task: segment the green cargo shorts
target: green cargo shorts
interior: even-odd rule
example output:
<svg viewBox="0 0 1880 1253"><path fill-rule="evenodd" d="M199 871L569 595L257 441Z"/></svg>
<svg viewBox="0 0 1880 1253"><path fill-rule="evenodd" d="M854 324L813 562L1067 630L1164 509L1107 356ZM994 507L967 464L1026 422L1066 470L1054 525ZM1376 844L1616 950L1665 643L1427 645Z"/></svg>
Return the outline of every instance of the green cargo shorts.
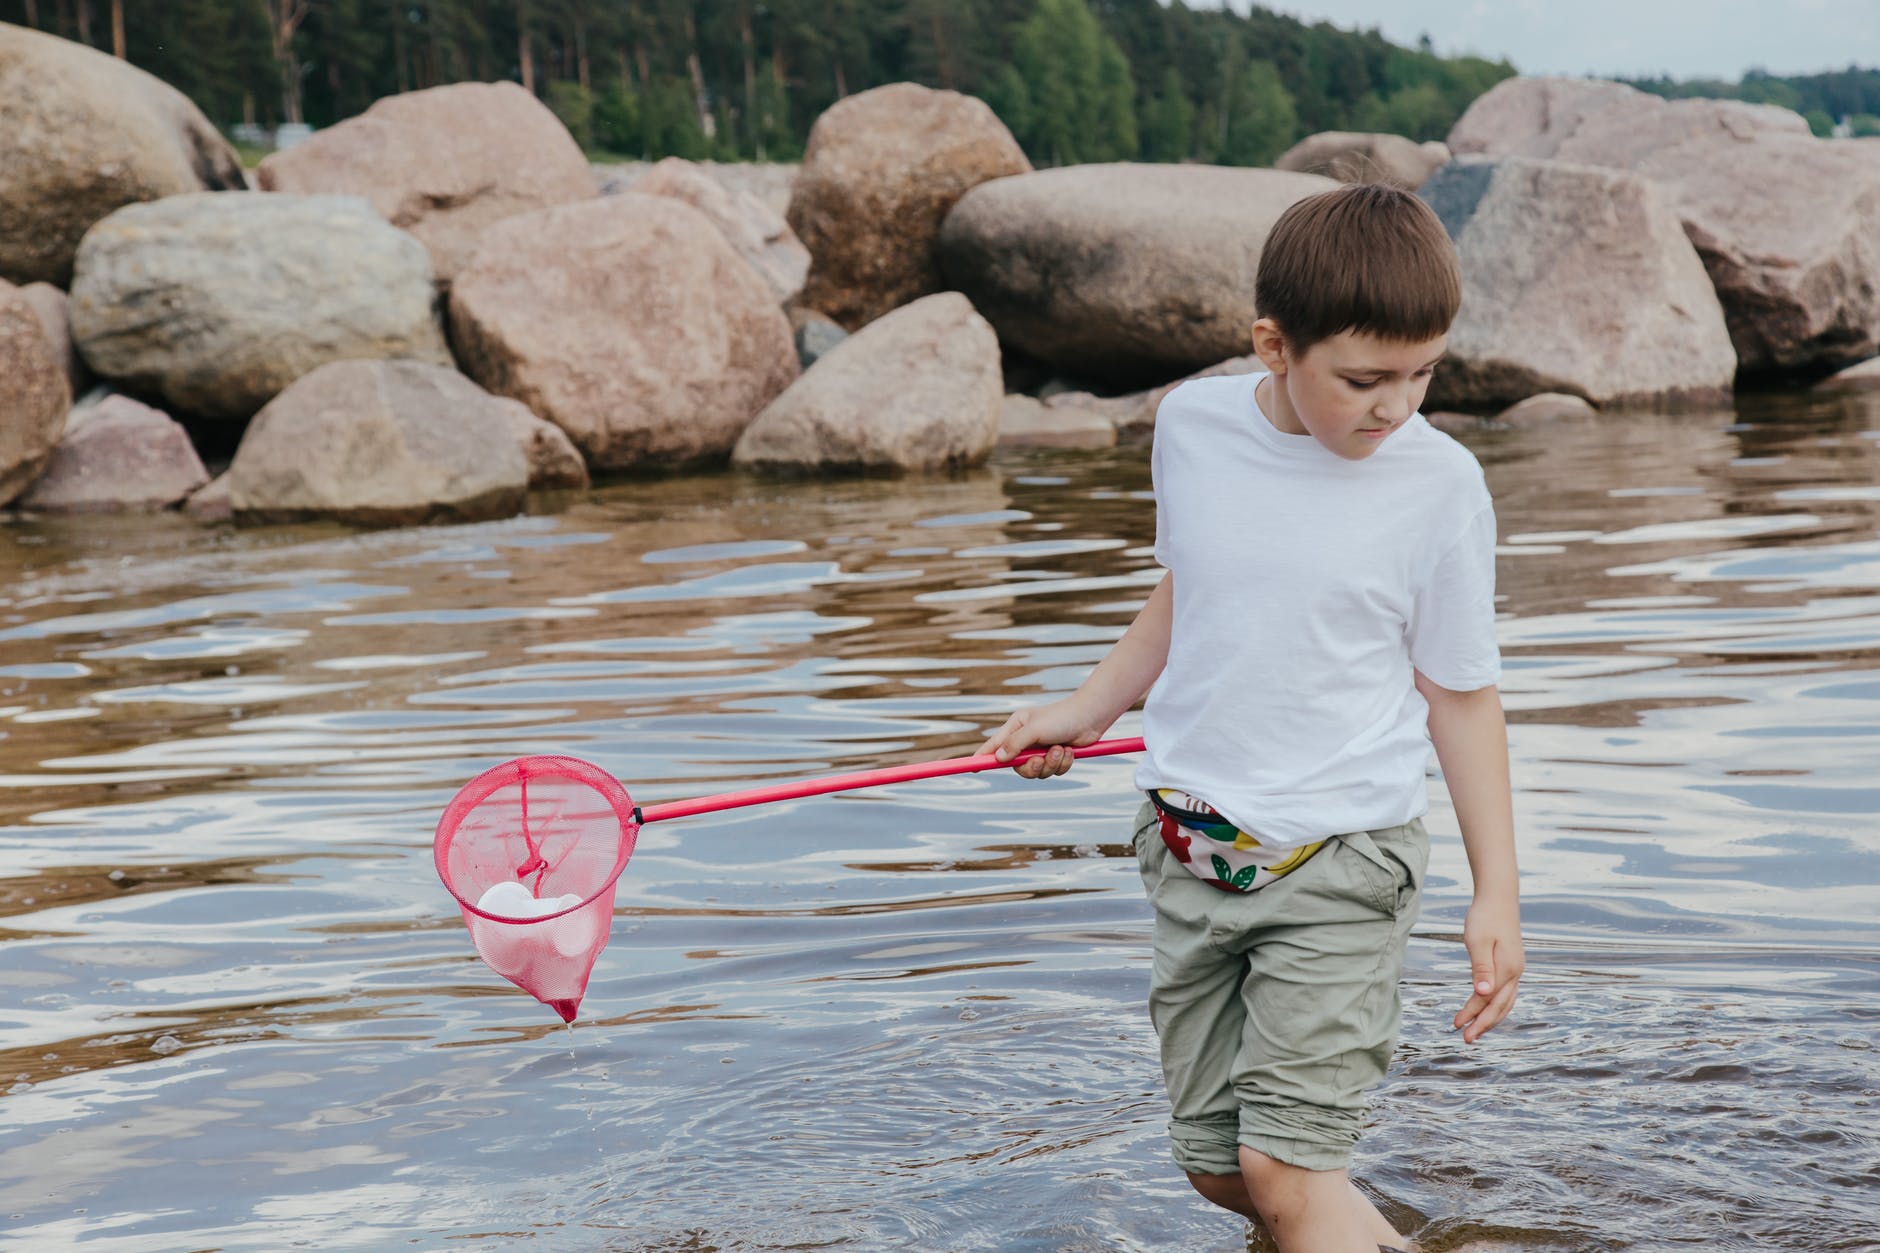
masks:
<svg viewBox="0 0 1880 1253"><path fill-rule="evenodd" d="M1237 1174L1240 1144L1303 1169L1346 1168L1365 1113L1365 1093L1381 1081L1393 1050L1400 1020L1399 982L1408 935L1417 915L1429 843L1420 819L1398 827L1339 835L1297 870L1251 894L1226 893L1202 881L1171 855L1158 834L1158 813L1146 802L1137 815L1133 841L1141 874L1155 912L1150 1007L1172 1111L1170 1131L1175 1161L1191 1174Z"/></svg>

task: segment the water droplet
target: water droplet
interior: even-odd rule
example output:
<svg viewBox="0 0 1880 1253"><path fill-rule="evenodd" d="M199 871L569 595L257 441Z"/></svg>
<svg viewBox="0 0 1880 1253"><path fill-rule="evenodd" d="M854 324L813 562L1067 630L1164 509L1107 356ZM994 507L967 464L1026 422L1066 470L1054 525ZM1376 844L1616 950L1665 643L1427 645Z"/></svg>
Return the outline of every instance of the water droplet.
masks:
<svg viewBox="0 0 1880 1253"><path fill-rule="evenodd" d="M153 1041L150 1047L152 1051L161 1054L167 1054L175 1051L183 1047L183 1043L174 1036L166 1034Z"/></svg>
<svg viewBox="0 0 1880 1253"><path fill-rule="evenodd" d="M981 1016L979 1012L969 1007L962 1010L959 1015L960 1021L970 1022L978 1020Z"/></svg>
<svg viewBox="0 0 1880 1253"><path fill-rule="evenodd" d="M108 879L114 882L120 882L127 878L126 872L121 869L115 869L107 874Z"/></svg>

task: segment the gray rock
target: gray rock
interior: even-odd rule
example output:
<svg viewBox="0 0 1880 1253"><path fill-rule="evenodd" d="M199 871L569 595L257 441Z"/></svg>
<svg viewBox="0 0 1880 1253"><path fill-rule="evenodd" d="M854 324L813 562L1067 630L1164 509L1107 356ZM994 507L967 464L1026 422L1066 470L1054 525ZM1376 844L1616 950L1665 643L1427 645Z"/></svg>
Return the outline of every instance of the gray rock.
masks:
<svg viewBox="0 0 1880 1253"><path fill-rule="evenodd" d="M1820 390L1855 390L1880 387L1880 355L1840 370L1816 385Z"/></svg>
<svg viewBox="0 0 1880 1253"><path fill-rule="evenodd" d="M1659 183L1704 262L1726 314L1736 352L1745 370L1760 371L1838 366L1880 352L1880 207L1880 163L1854 143L1814 139L1798 114L1777 107L1716 100L1664 100L1621 85L1554 79L1507 79L1473 103L1450 134L1454 152L1540 157L1627 170Z"/></svg>
<svg viewBox="0 0 1880 1253"><path fill-rule="evenodd" d="M832 320L817 311L800 308L790 310L789 315L794 328L794 340L800 365L806 369L831 351L848 337L848 332Z"/></svg>
<svg viewBox="0 0 1880 1253"><path fill-rule="evenodd" d="M747 193L731 191L696 164L673 156L657 163L632 186L636 193L671 196L690 204L708 217L738 252L770 283L780 304L788 304L801 292L810 264L810 255L783 217Z"/></svg>
<svg viewBox="0 0 1880 1253"><path fill-rule="evenodd" d="M508 219L485 234L483 245L452 287L449 306L454 343L465 371L494 393L513 397L566 432L595 470L610 471L725 458L754 415L786 388L800 373L788 322L770 288L704 215L675 198L628 193Z"/></svg>
<svg viewBox="0 0 1880 1253"><path fill-rule="evenodd" d="M429 250L439 283L448 283L469 260L483 231L498 221L551 206L593 199L599 194L582 151L555 115L535 97L512 82L472 83L451 84L381 98L360 115L323 130L306 141L261 161L256 182L263 190L301 194L344 194L365 197L387 221L417 238Z"/></svg>
<svg viewBox="0 0 1880 1253"><path fill-rule="evenodd" d="M69 382L34 307L20 289L0 279L0 506L5 506L27 488L45 467L61 438L72 399Z"/></svg>
<svg viewBox="0 0 1880 1253"><path fill-rule="evenodd" d="M350 197L303 197L250 192L178 196L122 209L93 228L80 246L69 306L74 340L91 369L136 391L161 394L178 411L214 418L247 418L293 380L330 361L363 358L408 358L446 365L450 360L437 314L429 257L417 240L387 224L365 201Z"/></svg>
<svg viewBox="0 0 1880 1253"><path fill-rule="evenodd" d="M1030 163L1008 130L987 105L974 97L899 82L846 97L827 109L813 125L788 211L789 222L813 259L800 300L853 330L903 304L946 287L936 266L932 249L944 218L964 193L986 181L1031 170Z"/></svg>
<svg viewBox="0 0 1880 1253"><path fill-rule="evenodd" d="M528 486L530 490L582 490L590 486L590 476L579 452L565 433L557 426L535 415L519 402L499 397L490 397L491 402L501 406L510 419L512 429L522 448L529 466Z"/></svg>
<svg viewBox="0 0 1880 1253"><path fill-rule="evenodd" d="M944 275L996 326L1002 340L1072 374L1128 385L1197 369L1245 351L1254 314L1253 291L1261 245L1282 211L1298 200L1340 185L1320 176L1268 170L1189 165L1106 164L1059 168L988 182L966 193L944 223L938 249Z"/></svg>
<svg viewBox="0 0 1880 1253"><path fill-rule="evenodd" d="M1346 183L1385 182L1414 191L1436 170L1450 159L1448 147L1440 142L1419 143L1399 135L1384 133L1323 132L1302 139L1273 162L1274 169L1322 175Z"/></svg>
<svg viewBox="0 0 1880 1253"><path fill-rule="evenodd" d="M125 205L190 192L244 187L240 160L215 128L183 94L128 63L85 46L19 26L0 24L0 277L22 284L40 281L69 286L75 250L88 227Z"/></svg>
<svg viewBox="0 0 1880 1253"><path fill-rule="evenodd" d="M512 515L523 505L530 472L509 408L451 369L417 362L343 361L321 366L289 386L253 419L228 471L230 504L238 521L282 521L322 517L377 525L442 520L478 520Z"/></svg>
<svg viewBox="0 0 1880 1253"><path fill-rule="evenodd" d="M739 441L732 457L738 464L778 468L856 470L927 470L968 466L984 461L997 441L1003 396L998 343L993 330L958 292L927 296L877 319L838 346L757 416Z"/></svg>
<svg viewBox="0 0 1880 1253"><path fill-rule="evenodd" d="M1066 406L1048 407L1037 399L1020 394L1005 396L1002 407L998 443L999 447L1108 448L1117 444L1117 426L1102 413Z"/></svg>
<svg viewBox="0 0 1880 1253"><path fill-rule="evenodd" d="M204 523L226 522L233 519L233 509L230 497L229 476L226 472L192 494L183 502L182 509L185 514L196 521Z"/></svg>
<svg viewBox="0 0 1880 1253"><path fill-rule="evenodd" d="M42 474L17 503L21 508L50 513L150 512L170 508L209 482L209 477L184 428L167 415L125 396L113 395L98 404L86 421L69 428Z"/></svg>
<svg viewBox="0 0 1880 1253"><path fill-rule="evenodd" d="M1174 389L1190 379L1261 372L1266 368L1256 355L1247 354L1221 361L1183 377L1150 389L1111 397L1100 397L1087 392L1055 392L1042 397L1046 409L1065 413L1094 415L1109 423L1120 440L1141 440L1151 435L1161 401Z"/></svg>
<svg viewBox="0 0 1880 1253"><path fill-rule="evenodd" d="M1727 327L1707 274L1668 203L1652 182L1621 171L1542 160L1469 158L1447 165L1422 190L1456 241L1463 281L1462 308L1449 334L1448 358L1438 370L1428 396L1432 408L1498 408L1541 392L1569 393L1602 404L1625 400L1710 401L1728 395L1737 366Z"/></svg>
<svg viewBox="0 0 1880 1253"><path fill-rule="evenodd" d="M792 162L716 162L707 160L690 163L715 181L736 199L750 198L781 220L787 212L800 165ZM640 161L592 165L590 168L603 195L610 195L636 189L635 184L651 170L655 163Z"/></svg>
<svg viewBox="0 0 1880 1253"><path fill-rule="evenodd" d="M1597 416L1597 409L1583 397L1552 392L1533 395L1514 404L1496 416L1496 422L1510 426L1531 425L1565 419L1581 419Z"/></svg>

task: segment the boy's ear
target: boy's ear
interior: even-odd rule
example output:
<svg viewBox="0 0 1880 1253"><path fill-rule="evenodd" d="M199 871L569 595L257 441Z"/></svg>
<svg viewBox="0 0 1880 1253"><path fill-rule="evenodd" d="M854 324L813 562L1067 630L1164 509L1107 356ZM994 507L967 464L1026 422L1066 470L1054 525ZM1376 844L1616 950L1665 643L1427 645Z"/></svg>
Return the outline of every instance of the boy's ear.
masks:
<svg viewBox="0 0 1880 1253"><path fill-rule="evenodd" d="M1280 375L1285 373L1289 363L1286 339L1278 324L1270 318L1260 318L1252 325L1251 336L1253 350L1269 373Z"/></svg>

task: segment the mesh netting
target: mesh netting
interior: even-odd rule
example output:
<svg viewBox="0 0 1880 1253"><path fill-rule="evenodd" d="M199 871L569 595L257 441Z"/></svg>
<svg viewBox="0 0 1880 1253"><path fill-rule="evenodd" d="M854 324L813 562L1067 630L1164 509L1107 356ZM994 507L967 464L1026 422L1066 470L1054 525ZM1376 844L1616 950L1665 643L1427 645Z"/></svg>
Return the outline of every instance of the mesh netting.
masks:
<svg viewBox="0 0 1880 1253"><path fill-rule="evenodd" d="M459 904L478 953L491 968L572 1021L594 964L607 941L618 879L632 852L638 828L631 800L619 782L599 768L573 758L544 756L518 759L492 768L466 785L445 809L433 845L439 875Z"/></svg>

